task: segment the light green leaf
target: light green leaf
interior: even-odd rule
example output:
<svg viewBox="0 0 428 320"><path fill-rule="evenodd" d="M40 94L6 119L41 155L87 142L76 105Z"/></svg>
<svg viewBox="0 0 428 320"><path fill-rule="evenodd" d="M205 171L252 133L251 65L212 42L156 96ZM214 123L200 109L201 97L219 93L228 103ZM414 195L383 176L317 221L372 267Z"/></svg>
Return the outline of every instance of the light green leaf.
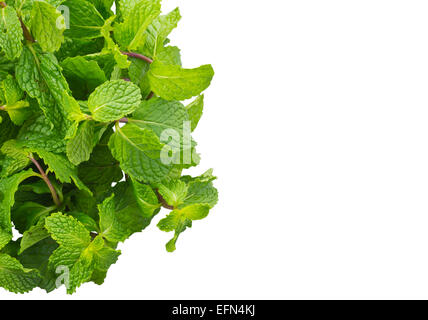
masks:
<svg viewBox="0 0 428 320"><path fill-rule="evenodd" d="M213 185L211 181L195 181L189 183L188 193L184 202L186 206L194 204L207 204L212 208L217 204L218 200L218 191Z"/></svg>
<svg viewBox="0 0 428 320"><path fill-rule="evenodd" d="M31 169L26 171L22 171L14 175L7 178L0 179L0 245L0 249L4 247L12 238L12 227L10 213L11 215L11 209L15 202L15 194L18 189L19 184L26 179L30 177L36 175Z"/></svg>
<svg viewBox="0 0 428 320"><path fill-rule="evenodd" d="M155 182L162 180L169 173L170 165L163 164L160 158L160 153L164 145L160 142L158 137L154 134L152 130L146 129L142 129L135 125L131 124L127 124L122 128L116 125L116 132L110 137L109 146L113 156L119 161L122 169L132 177L140 181Z"/></svg>
<svg viewBox="0 0 428 320"><path fill-rule="evenodd" d="M2 177L6 177L27 167L30 161L29 158L29 152L23 149L18 146L16 140L9 140L3 144L0 150L5 156L2 167L1 174Z"/></svg>
<svg viewBox="0 0 428 320"><path fill-rule="evenodd" d="M0 286L12 292L17 293L25 293L30 291L38 285L41 279L38 270L24 268L20 262L14 258L6 254L0 254Z"/></svg>
<svg viewBox="0 0 428 320"><path fill-rule="evenodd" d="M152 188L148 185L140 183L132 179L132 184L135 196L138 204L141 210L142 215L150 220L154 216L160 207L159 201L155 193Z"/></svg>
<svg viewBox="0 0 428 320"><path fill-rule="evenodd" d="M176 208L183 203L187 195L188 187L184 181L172 179L159 185L158 187L158 191L162 196L167 203L167 204Z"/></svg>
<svg viewBox="0 0 428 320"><path fill-rule="evenodd" d="M68 216L64 215L61 213L55 213L48 217L45 222L46 228L53 239L61 246L77 248L83 249L88 247L91 241L91 238L88 230L79 222L75 218Z"/></svg>
<svg viewBox="0 0 428 320"><path fill-rule="evenodd" d="M58 265L67 266L70 270L69 285L67 288L67 293L71 294L83 283L89 281L94 273L96 273L96 277L99 281L99 272L105 274L109 266L116 261L120 252L106 247L102 237L98 236L92 241L88 230L79 222L74 218L57 212L46 219L46 227L53 238L60 244L59 248L55 250L49 260L50 265L54 270ZM116 258L112 260L112 253Z"/></svg>
<svg viewBox="0 0 428 320"><path fill-rule="evenodd" d="M100 223L101 235L108 240L112 242L121 242L126 240L133 232L120 222L120 217L115 210L114 195L112 196L106 199L103 203L98 206L100 219Z"/></svg>
<svg viewBox="0 0 428 320"><path fill-rule="evenodd" d="M176 209L171 212L167 217L159 221L158 225L159 229L163 231L168 232L174 231L174 237L167 243L166 248L168 252L173 252L176 248L176 243L180 234L188 228L192 227L192 220L199 220L204 218L209 214L210 206L206 204L194 204L181 209Z"/></svg>
<svg viewBox="0 0 428 320"><path fill-rule="evenodd" d="M119 9L120 13L122 19L126 19L134 8L141 0L118 0L117 3L118 11Z"/></svg>
<svg viewBox="0 0 428 320"><path fill-rule="evenodd" d="M6 56L9 60L13 60L21 55L23 45L22 47L23 34L19 19L14 8L10 6L0 9L0 47Z"/></svg>
<svg viewBox="0 0 428 320"><path fill-rule="evenodd" d="M130 64L126 55L123 55L119 47L114 41L111 36L112 31L113 33L113 28L111 25L115 19L116 17L117 16L112 16L107 20L101 30L101 33L105 40L107 49L106 51L112 53L117 64L119 68L124 69L128 68Z"/></svg>
<svg viewBox="0 0 428 320"><path fill-rule="evenodd" d="M189 116L189 120L191 121L191 131L193 132L196 128L201 118L203 113L204 101L204 95L200 95L202 96L199 96L191 103L186 107Z"/></svg>
<svg viewBox="0 0 428 320"><path fill-rule="evenodd" d="M168 47L164 47L159 50L158 51L156 55L156 59L164 64L169 65L175 65L182 66L180 49L178 47L174 46L166 46Z"/></svg>
<svg viewBox="0 0 428 320"><path fill-rule="evenodd" d="M181 18L180 12L178 8L177 8L167 14L160 16L153 21L149 26L146 31L146 39L143 50L143 53L154 59L156 58L165 63L166 61L171 62L173 61L176 62L177 56L177 49L179 57L179 52L178 48L174 47L174 49L166 49L170 52L165 53L164 47L164 43L168 36L177 25ZM175 56L175 60L167 59L166 60L166 56L171 57ZM172 63L175 64L182 64L180 63ZM161 52L164 52L162 55Z"/></svg>
<svg viewBox="0 0 428 320"><path fill-rule="evenodd" d="M183 126L185 122L189 120L187 112L184 106L179 102L171 102L158 98L152 98L152 99L144 101L135 113L131 119L129 119L130 123L134 124L143 129L147 128L153 130L159 138L166 129L173 129L180 137L179 141L174 140L169 142L169 145L175 148L179 148L183 144L181 140L183 139Z"/></svg>
<svg viewBox="0 0 428 320"><path fill-rule="evenodd" d="M70 28L66 30L64 34L68 37L72 38L87 39L92 39L102 37L101 30L105 22L103 17L97 10L92 3L84 0L69 0L64 2L64 6L68 7L69 13L69 26Z"/></svg>
<svg viewBox="0 0 428 320"><path fill-rule="evenodd" d="M159 96L167 100L176 100L178 101L188 99L199 94L209 86L214 75L214 72L211 65L205 65L195 69L184 69L179 66L166 65L158 61L156 61L152 64L148 75L152 91Z"/></svg>
<svg viewBox="0 0 428 320"><path fill-rule="evenodd" d="M120 119L126 115L134 112L141 102L142 98L140 90L135 84L121 80L113 80L107 82L96 88L94 92L90 96L88 102L88 107L94 119L101 122L106 122Z"/></svg>
<svg viewBox="0 0 428 320"><path fill-rule="evenodd" d="M33 1L33 8L31 14L31 19L30 23L33 36L41 47L43 51L50 52L58 51L64 39L63 35L65 28L64 19L60 12L55 9L55 7L46 2L38 1Z"/></svg>
<svg viewBox="0 0 428 320"><path fill-rule="evenodd" d="M161 6L160 4L160 0L140 0L126 16L123 23L116 24L114 28L114 35L121 47L125 48L131 51L143 47L146 36L146 29L150 24L160 13Z"/></svg>
<svg viewBox="0 0 428 320"><path fill-rule="evenodd" d="M67 156L71 163L77 166L82 162L89 160L92 151L98 141L95 138L95 124L90 121L83 121L79 126L76 135L71 139L67 143L66 150Z"/></svg>
<svg viewBox="0 0 428 320"><path fill-rule="evenodd" d="M37 99L40 107L51 124L65 133L69 126L68 118L70 115L68 108L69 100L69 88L67 82L63 76L57 60L52 53L39 53L40 50L32 46L26 46L20 58L16 67L16 74L19 85L27 92L30 97Z"/></svg>
<svg viewBox="0 0 428 320"><path fill-rule="evenodd" d="M108 270L112 264L116 263L121 252L108 247L104 247L98 251L94 252L95 269L92 275L91 280L97 284L101 285L104 281Z"/></svg>
<svg viewBox="0 0 428 320"><path fill-rule="evenodd" d="M39 148L44 150L53 152L57 153L61 152L65 152L65 148L66 142L64 138L64 133L60 131L57 127L52 128L50 122L43 116L39 116L32 121L28 121L22 126L18 136L17 141L20 145L29 148Z"/></svg>

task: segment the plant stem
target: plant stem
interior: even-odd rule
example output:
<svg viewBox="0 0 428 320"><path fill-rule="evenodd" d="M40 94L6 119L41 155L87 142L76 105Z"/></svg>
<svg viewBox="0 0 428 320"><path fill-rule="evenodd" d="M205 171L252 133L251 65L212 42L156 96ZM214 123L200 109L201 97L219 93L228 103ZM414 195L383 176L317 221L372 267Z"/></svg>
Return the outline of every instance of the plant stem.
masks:
<svg viewBox="0 0 428 320"><path fill-rule="evenodd" d="M45 172L38 162L34 158L30 157L31 162L32 161L39 171L42 178L44 180L48 187L52 195L53 200L57 207L61 207L61 203L59 199L55 189L52 184Z"/></svg>
<svg viewBox="0 0 428 320"><path fill-rule="evenodd" d="M4 8L7 6L5 2L0 2L0 6Z"/></svg>
<svg viewBox="0 0 428 320"><path fill-rule="evenodd" d="M159 190L156 190L156 194L159 201L163 207L170 210L174 210L174 207L169 205L158 191Z"/></svg>
<svg viewBox="0 0 428 320"><path fill-rule="evenodd" d="M20 20L21 27L23 31L24 37L27 41L34 43L35 41L35 40L32 36L28 29L23 22L20 16L19 18L19 22Z"/></svg>
<svg viewBox="0 0 428 320"><path fill-rule="evenodd" d="M6 111L4 110L6 110L6 106L5 105L1 105L3 106L0 106L0 110Z"/></svg>
<svg viewBox="0 0 428 320"><path fill-rule="evenodd" d="M123 123L128 123L128 118L121 118L123 119L119 119L118 122Z"/></svg>
<svg viewBox="0 0 428 320"><path fill-rule="evenodd" d="M153 60L151 59L150 58L138 53L128 52L123 52L121 53L130 57L136 58L144 61L150 64L153 63Z"/></svg>
<svg viewBox="0 0 428 320"><path fill-rule="evenodd" d="M154 93L152 90L147 97L146 100L150 100L152 97L153 99Z"/></svg>

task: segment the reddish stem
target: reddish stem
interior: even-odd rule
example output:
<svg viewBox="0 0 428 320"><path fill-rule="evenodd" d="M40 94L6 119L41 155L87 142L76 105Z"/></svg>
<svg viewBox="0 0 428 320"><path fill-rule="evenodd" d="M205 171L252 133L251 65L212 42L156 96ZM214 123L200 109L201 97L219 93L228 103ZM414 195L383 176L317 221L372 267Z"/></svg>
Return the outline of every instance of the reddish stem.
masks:
<svg viewBox="0 0 428 320"><path fill-rule="evenodd" d="M39 171L43 179L47 185L52 195L53 200L57 207L61 207L61 203L59 199L55 189L52 184L45 172L38 162L35 159L30 157L31 162L32 161Z"/></svg>
<svg viewBox="0 0 428 320"><path fill-rule="evenodd" d="M121 53L130 57L136 58L144 61L150 64L153 63L153 60L150 58L138 53L128 52L123 52Z"/></svg>
<svg viewBox="0 0 428 320"><path fill-rule="evenodd" d="M159 201L163 207L170 210L174 210L174 207L169 205L158 191L156 189L156 195Z"/></svg>

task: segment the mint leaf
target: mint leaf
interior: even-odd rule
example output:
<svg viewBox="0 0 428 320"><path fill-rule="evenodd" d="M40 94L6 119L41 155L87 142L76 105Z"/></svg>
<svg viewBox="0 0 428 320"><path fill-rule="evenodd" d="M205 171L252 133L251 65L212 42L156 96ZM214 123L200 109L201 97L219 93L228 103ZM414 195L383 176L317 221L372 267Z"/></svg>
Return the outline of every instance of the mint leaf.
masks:
<svg viewBox="0 0 428 320"><path fill-rule="evenodd" d="M87 1L83 0L68 0L63 3L64 6L68 7L69 15L69 29L65 30L64 34L68 37L72 38L85 39L92 39L102 37L101 33L101 29L104 25L105 21L103 17L98 11L93 4Z"/></svg>
<svg viewBox="0 0 428 320"><path fill-rule="evenodd" d="M148 76L152 90L159 96L167 100L184 100L200 94L202 92L209 86L214 75L214 71L210 65L205 65L195 69L184 69L179 66L170 65L166 65L156 60L151 66Z"/></svg>
<svg viewBox="0 0 428 320"><path fill-rule="evenodd" d="M63 69L63 73L70 85L70 88L74 96L81 99L86 99L89 94L93 92L95 88L102 84L107 80L104 72L96 61L92 60L88 60L80 56L75 57L69 57L65 59L61 62L61 66Z"/></svg>
<svg viewBox="0 0 428 320"><path fill-rule="evenodd" d="M37 270L24 268L20 262L14 258L6 254L0 254L0 286L12 292L17 293L25 293L30 291L34 288L39 285L40 278L39 274Z"/></svg>
<svg viewBox="0 0 428 320"><path fill-rule="evenodd" d="M10 177L0 179L0 245L0 249L4 247L12 238L12 234L11 213L11 209L15 202L15 194L18 189L19 184L26 179L35 175L31 169L26 171L22 171Z"/></svg>
<svg viewBox="0 0 428 320"><path fill-rule="evenodd" d="M15 9L10 6L0 9L0 47L5 54L8 60L13 60L19 57L22 51L22 47L23 33L21 27L20 22L16 13Z"/></svg>
<svg viewBox="0 0 428 320"><path fill-rule="evenodd" d="M170 170L170 166L163 163L160 156L161 151L164 146L152 130L142 129L135 125L131 124L127 124L122 128L116 127L116 132L110 137L109 146L113 155L120 163L121 168L132 177L138 180L149 182L156 182L161 180L167 175Z"/></svg>
<svg viewBox="0 0 428 320"><path fill-rule="evenodd" d="M186 107L189 116L189 120L191 121L191 131L193 132L196 128L201 118L203 113L204 101L204 95L200 95L202 96L199 96L191 103Z"/></svg>
<svg viewBox="0 0 428 320"><path fill-rule="evenodd" d="M105 256L111 256L112 252L116 254L116 259L120 252L107 247L106 248L103 238L98 236L92 241L88 230L79 222L75 218L58 213L56 213L46 219L46 227L52 237L60 246L53 253L49 260L51 267L56 268L59 266L65 266L69 268L70 276L67 293L74 293L77 287L91 279L93 273L100 270L106 272L105 268L116 261Z"/></svg>
<svg viewBox="0 0 428 320"><path fill-rule="evenodd" d="M145 32L150 23L160 14L161 5L160 4L160 0L140 0L125 17L123 23L117 24L114 28L114 35L121 47L132 51L143 47L145 39L147 35Z"/></svg>
<svg viewBox="0 0 428 320"><path fill-rule="evenodd" d="M166 246L168 251L174 251L179 237L194 221L204 219L218 201L218 192L212 183L216 178L210 170L197 177L187 176L185 170L200 163L200 157L196 152L196 143L191 136L202 115L204 98L201 94L211 82L214 73L210 64L193 69L183 69L180 48L170 45L169 37L182 17L178 8L161 15L161 0L6 0L0 6L0 286L12 292L23 293L38 287L50 293L63 283L69 295L86 282L103 283L111 266L117 262L120 252L116 248L133 235L146 229L163 209L167 211L158 223L159 229L175 234ZM182 102L196 96L189 105Z"/></svg>
<svg viewBox="0 0 428 320"><path fill-rule="evenodd" d="M93 149L97 143L95 136L95 124L89 121L85 121L80 124L74 137L67 142L66 150L67 156L71 163L78 165L82 162L88 161L90 157L91 153Z"/></svg>
<svg viewBox="0 0 428 320"><path fill-rule="evenodd" d="M174 237L166 244L166 248L168 252L172 252L176 250L176 243L181 233L185 231L188 228L192 227L192 220L199 220L205 218L208 214L211 206L204 204L195 204L181 209L177 209L173 211L165 218L161 220L158 224L159 229L166 232L174 231Z"/></svg>
<svg viewBox="0 0 428 320"><path fill-rule="evenodd" d="M94 92L90 96L88 100L88 107L92 115L94 120L105 122L117 120L135 111L141 102L142 99L140 89L135 84L121 80L114 80L112 81L108 81L96 88Z"/></svg>
<svg viewBox="0 0 428 320"><path fill-rule="evenodd" d="M35 39L39 44L43 51L50 52L58 51L64 39L63 34L65 26L61 13L55 9L55 7L46 2L38 1L34 1L31 16L31 30Z"/></svg>
<svg viewBox="0 0 428 320"><path fill-rule="evenodd" d="M168 36L177 25L181 18L180 12L178 8L165 15L160 16L153 21L148 27L146 31L144 49L143 47L143 52L147 55L154 59L156 58L160 60L165 63L167 61L172 63L169 64L174 64L181 65L181 61L175 58L171 59L166 59L166 55L172 56L179 57L179 52L178 48L174 47L170 47L164 48L164 43ZM166 51L170 51L167 53L162 55L162 57L159 55Z"/></svg>

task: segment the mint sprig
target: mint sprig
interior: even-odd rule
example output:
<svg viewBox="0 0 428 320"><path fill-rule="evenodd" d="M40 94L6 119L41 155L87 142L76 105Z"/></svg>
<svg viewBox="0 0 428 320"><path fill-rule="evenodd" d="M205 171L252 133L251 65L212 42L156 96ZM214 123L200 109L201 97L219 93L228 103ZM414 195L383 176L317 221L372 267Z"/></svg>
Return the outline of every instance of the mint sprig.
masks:
<svg viewBox="0 0 428 320"><path fill-rule="evenodd" d="M182 173L187 169L196 166L200 160L195 140L191 136L203 115L204 92L210 84L214 74L210 65L189 69L182 66L180 48L169 45L169 36L181 18L178 8L166 14L161 14L161 0L117 0L115 13L106 1L67 0L63 1L36 1L0 2L0 60L5 66L0 74L0 286L12 292L23 294L38 286L49 292L64 284L70 294L85 282L103 283L110 266L117 262L120 252L116 247L134 234L149 227L154 217L163 209L167 210L157 225L160 230L173 233L166 245L167 251L172 252L183 232L197 221L205 218L218 200L218 193L212 183L216 178L210 170L195 178ZM58 9L59 5L65 11L63 16ZM12 236L17 232L21 235L17 239ZM191 103L181 101L193 99Z"/></svg>

